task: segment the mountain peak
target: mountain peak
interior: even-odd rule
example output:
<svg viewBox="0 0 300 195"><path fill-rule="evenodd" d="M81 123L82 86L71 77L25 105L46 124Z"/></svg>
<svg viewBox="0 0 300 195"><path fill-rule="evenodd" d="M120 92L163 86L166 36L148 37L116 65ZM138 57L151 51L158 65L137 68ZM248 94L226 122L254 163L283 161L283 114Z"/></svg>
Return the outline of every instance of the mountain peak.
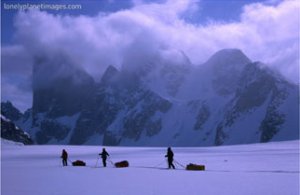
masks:
<svg viewBox="0 0 300 195"><path fill-rule="evenodd" d="M212 56L209 59L206 63L206 64L210 64L220 66L226 66L231 65L229 66L238 65L244 65L250 63L251 61L241 50L237 49L223 49L217 52Z"/></svg>
<svg viewBox="0 0 300 195"><path fill-rule="evenodd" d="M101 79L101 82L106 83L110 81L119 73L119 70L113 66L111 65L109 65L105 71Z"/></svg>

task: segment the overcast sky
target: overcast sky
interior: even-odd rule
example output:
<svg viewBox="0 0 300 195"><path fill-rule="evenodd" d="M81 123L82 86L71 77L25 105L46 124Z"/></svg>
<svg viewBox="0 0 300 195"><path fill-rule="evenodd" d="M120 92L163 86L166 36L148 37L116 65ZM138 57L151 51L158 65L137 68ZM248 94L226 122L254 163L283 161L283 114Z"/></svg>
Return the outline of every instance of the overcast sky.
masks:
<svg viewBox="0 0 300 195"><path fill-rule="evenodd" d="M194 65L201 65L216 51L226 48L239 48L253 61L260 61L279 71L292 82L299 83L299 15L300 3L296 0L288 0L284 1L276 0L259 1L241 0L228 1L216 0L157 0L153 1L147 0L105 0L101 1L43 1L38 3L56 5L80 5L81 9L69 10L55 10L51 9L23 11L9 7L16 4L23 5L39 4L35 1L5 1L1 1L1 27L2 31L1 48L2 65L1 72L1 95L2 101L10 100L23 111L32 106L32 89L31 85L32 67L36 56L45 55L50 59L60 55L68 56L70 62L82 68L96 79L100 77L107 66L111 64L117 67L126 66L124 59L133 54L146 55L154 51L163 53L176 58L177 53L182 50Z"/></svg>

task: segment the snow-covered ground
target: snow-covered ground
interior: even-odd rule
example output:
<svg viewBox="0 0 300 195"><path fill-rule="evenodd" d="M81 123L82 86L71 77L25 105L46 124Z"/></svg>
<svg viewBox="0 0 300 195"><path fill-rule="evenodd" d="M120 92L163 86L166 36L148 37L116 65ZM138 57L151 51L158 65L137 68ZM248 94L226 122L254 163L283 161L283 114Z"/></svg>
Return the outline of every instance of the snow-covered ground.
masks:
<svg viewBox="0 0 300 195"><path fill-rule="evenodd" d="M1 177L1 195L90 195L94 194L117 195L166 195L170 194L209 195L299 195L299 141L287 141L270 143L233 146L185 148L173 148L175 155L175 160L184 166L191 162L206 165L206 171L186 171L178 163L175 170L168 170L164 156L167 148L117 147L105 147L111 156L110 160L114 162L128 160L130 164L130 168L115 168L109 163L107 168L103 168L99 159L98 168L95 168L98 153L101 152L102 146L25 146L15 145L10 142L2 142ZM87 162L87 167L62 167L60 156L63 147L67 150L71 161L79 159Z"/></svg>

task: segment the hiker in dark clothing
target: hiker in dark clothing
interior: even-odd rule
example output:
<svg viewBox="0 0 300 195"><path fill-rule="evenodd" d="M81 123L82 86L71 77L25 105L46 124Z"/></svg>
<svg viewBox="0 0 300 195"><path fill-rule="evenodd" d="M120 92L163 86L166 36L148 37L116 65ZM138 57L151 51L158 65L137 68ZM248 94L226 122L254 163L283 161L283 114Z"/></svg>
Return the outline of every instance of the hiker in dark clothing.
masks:
<svg viewBox="0 0 300 195"><path fill-rule="evenodd" d="M104 168L105 166L106 168L106 160L108 155L109 157L109 155L105 149L106 148L103 148L102 153L98 154L101 156Z"/></svg>
<svg viewBox="0 0 300 195"><path fill-rule="evenodd" d="M170 147L168 147L167 154L164 156L168 158L168 166L170 170L171 166L174 170L175 168L175 167L173 163L173 159L174 161L173 156L174 158L174 153L172 151Z"/></svg>
<svg viewBox="0 0 300 195"><path fill-rule="evenodd" d="M63 166L67 166L68 153L67 153L65 149L62 150L62 155L61 155Z"/></svg>

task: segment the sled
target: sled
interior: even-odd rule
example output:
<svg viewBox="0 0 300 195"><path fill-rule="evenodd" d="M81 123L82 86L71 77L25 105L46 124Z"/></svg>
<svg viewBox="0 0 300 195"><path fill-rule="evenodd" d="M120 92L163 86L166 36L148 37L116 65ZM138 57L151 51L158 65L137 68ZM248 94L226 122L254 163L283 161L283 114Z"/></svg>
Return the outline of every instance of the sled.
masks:
<svg viewBox="0 0 300 195"><path fill-rule="evenodd" d="M86 163L80 160L77 160L71 163L73 164L71 165L76 166L86 166Z"/></svg>
<svg viewBox="0 0 300 195"><path fill-rule="evenodd" d="M190 163L190 165L189 163L186 167L186 170L191 170L200 171L204 171L205 170L205 166L203 165L199 165Z"/></svg>
<svg viewBox="0 0 300 195"><path fill-rule="evenodd" d="M128 167L129 166L129 162L127 161L123 161L115 163L115 167L118 168Z"/></svg>

